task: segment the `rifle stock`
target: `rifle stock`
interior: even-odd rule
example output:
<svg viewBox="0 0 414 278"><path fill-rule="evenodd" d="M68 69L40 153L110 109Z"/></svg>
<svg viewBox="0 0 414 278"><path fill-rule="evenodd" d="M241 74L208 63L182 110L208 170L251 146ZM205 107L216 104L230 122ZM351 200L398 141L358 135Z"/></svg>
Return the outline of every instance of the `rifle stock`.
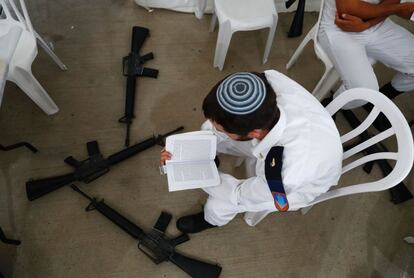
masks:
<svg viewBox="0 0 414 278"><path fill-rule="evenodd" d="M208 278L219 277L222 269L221 267L217 265L204 262L187 257L177 252L173 252L169 258L170 261L180 268L189 275L194 278Z"/></svg>
<svg viewBox="0 0 414 278"><path fill-rule="evenodd" d="M301 35L302 33L303 28L303 24L305 9L306 0L299 0L299 1L296 12L289 31L288 33L288 37L297 37ZM286 5L288 4L286 1ZM292 3L292 5L294 1L295 2L294 0Z"/></svg>
<svg viewBox="0 0 414 278"><path fill-rule="evenodd" d="M26 184L26 192L28 200L32 201L62 187L75 181L75 177L73 173L69 173L69 174L58 176L41 179L35 180L29 180Z"/></svg>

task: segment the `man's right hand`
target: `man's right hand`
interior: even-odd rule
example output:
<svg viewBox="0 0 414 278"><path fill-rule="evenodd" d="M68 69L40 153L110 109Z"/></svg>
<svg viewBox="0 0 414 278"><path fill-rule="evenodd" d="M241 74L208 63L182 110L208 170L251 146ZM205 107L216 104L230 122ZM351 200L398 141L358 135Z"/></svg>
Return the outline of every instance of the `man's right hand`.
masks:
<svg viewBox="0 0 414 278"><path fill-rule="evenodd" d="M164 149L166 148L162 149L160 159L160 166L164 166L166 161L167 160L171 160L172 155L170 155L172 154Z"/></svg>
<svg viewBox="0 0 414 278"><path fill-rule="evenodd" d="M341 29L346 32L361 32L369 28L370 26L369 22L365 22L360 18L359 17L347 14L344 14L340 17L337 12L335 20L335 24Z"/></svg>

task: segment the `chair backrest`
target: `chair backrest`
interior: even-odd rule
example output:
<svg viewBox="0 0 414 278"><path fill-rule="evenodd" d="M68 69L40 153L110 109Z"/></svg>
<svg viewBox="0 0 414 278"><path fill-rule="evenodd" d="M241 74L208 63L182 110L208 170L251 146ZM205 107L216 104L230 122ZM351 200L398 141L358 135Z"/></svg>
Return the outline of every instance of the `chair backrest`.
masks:
<svg viewBox="0 0 414 278"><path fill-rule="evenodd" d="M390 128L376 135L344 152L343 159L345 160L369 147L395 135L397 144L397 152L382 152L366 155L353 161L348 164L343 166L342 173L343 174L357 167L372 161L384 159L389 160L395 160L395 165L390 174L383 178L377 181L348 186L343 187L331 190L321 195L309 204L310 206L326 200L342 196L358 193L380 191L393 187L402 181L409 173L413 165L414 155L414 146L412 134L409 126L404 116L395 104L380 92L364 88L354 88L343 93L333 100L326 108L331 115L333 115L349 102L356 100L361 100L366 101L374 105L374 107L367 117L358 127L340 137L343 144L355 138L370 127L381 111L391 124Z"/></svg>

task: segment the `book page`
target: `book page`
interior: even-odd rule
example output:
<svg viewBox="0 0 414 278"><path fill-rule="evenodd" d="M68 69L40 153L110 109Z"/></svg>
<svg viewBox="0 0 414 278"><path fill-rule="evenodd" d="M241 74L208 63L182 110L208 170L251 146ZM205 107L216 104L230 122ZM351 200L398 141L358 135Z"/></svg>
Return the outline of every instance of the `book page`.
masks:
<svg viewBox="0 0 414 278"><path fill-rule="evenodd" d="M169 136L166 141L166 150L172 154L172 159L166 162L167 164L176 162L193 161L213 160L216 155L216 145L217 140L215 135L198 134L193 134L184 134Z"/></svg>
<svg viewBox="0 0 414 278"><path fill-rule="evenodd" d="M217 168L214 161L201 161L199 162L192 162L172 163L166 164L169 190L170 191L174 191L188 189L201 188L211 186L215 186L220 184L220 180Z"/></svg>

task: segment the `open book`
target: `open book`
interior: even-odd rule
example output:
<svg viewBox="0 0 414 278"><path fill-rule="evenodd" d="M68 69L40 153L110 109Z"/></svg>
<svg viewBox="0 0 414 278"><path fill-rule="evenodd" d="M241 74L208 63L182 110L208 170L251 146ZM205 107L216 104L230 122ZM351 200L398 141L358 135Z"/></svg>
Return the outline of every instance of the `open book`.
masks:
<svg viewBox="0 0 414 278"><path fill-rule="evenodd" d="M216 149L217 141L216 136L209 132L202 131L198 132L193 132L169 136L166 140L166 150L172 154L171 160L166 161L166 169L168 181L169 191L173 191L206 187L220 185L220 180L218 170L214 161L216 154Z"/></svg>

